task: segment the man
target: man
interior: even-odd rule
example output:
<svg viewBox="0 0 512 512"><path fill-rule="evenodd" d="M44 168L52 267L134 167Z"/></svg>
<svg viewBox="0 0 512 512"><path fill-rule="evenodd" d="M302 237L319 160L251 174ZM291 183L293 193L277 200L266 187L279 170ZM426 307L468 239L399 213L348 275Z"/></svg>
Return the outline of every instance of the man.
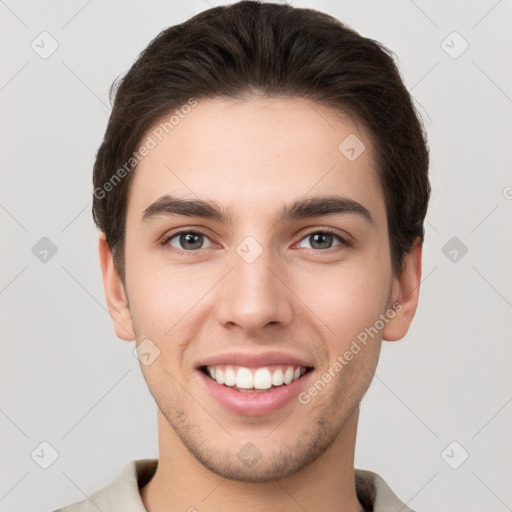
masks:
<svg viewBox="0 0 512 512"><path fill-rule="evenodd" d="M136 341L142 372L158 407L159 459L132 460L111 484L84 501L60 509L64 512L100 510L150 512L251 510L377 512L410 510L376 473L354 468L354 452L360 403L374 376L382 342L403 339L416 311L420 284L423 225L429 197L428 154L423 128L388 50L321 12L284 5L247 1L213 8L162 32L143 52L119 85L109 124L94 165L94 220L100 229L99 250L105 293L117 336L125 341Z"/></svg>

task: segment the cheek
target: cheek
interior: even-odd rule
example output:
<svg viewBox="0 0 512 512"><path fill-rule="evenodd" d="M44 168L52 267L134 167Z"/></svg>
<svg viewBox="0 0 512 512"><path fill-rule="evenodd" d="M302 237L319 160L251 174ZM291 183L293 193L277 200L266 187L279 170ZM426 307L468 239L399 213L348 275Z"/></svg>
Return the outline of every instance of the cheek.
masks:
<svg viewBox="0 0 512 512"><path fill-rule="evenodd" d="M331 269L324 269L314 273L308 273L301 286L301 290L297 295L305 298L304 302L311 309L321 322L325 324L330 328L329 333L337 342L349 342L368 326L373 325L381 312L387 298L388 290L385 273L366 265L353 264Z"/></svg>
<svg viewBox="0 0 512 512"><path fill-rule="evenodd" d="M132 312L143 326L150 328L153 333L162 336L182 317L186 314L191 307L190 303L200 297L197 279L184 278L182 270L178 268L171 271L167 268L163 268L156 265L146 264L137 266L133 264L130 270L128 286L130 293L130 301Z"/></svg>
<svg viewBox="0 0 512 512"><path fill-rule="evenodd" d="M158 348L160 355L147 371L152 374L156 371L163 371L164 367L173 372L180 366L190 340L198 338L198 327L204 320L204 305L207 301L207 294L215 282L211 273L196 272L184 265L172 268L153 266L148 270L140 268L132 272L129 284L131 315L138 328L136 334L139 341L149 338Z"/></svg>
<svg viewBox="0 0 512 512"><path fill-rule="evenodd" d="M160 280L153 275L142 276L132 290L131 307L132 320L137 324L136 336L140 345L139 354L150 352L151 363L146 365L141 357L141 368L150 389L165 389L176 384L172 377L180 366L182 356L185 346L182 340L186 339L183 332L187 312L190 308L183 302L180 294L176 294L166 286L164 281Z"/></svg>

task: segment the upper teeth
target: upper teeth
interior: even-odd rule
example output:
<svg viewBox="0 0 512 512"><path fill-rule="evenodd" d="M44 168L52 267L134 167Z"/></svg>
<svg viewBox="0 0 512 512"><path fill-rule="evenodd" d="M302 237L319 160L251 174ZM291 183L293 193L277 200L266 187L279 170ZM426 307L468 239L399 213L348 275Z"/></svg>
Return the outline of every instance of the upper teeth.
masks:
<svg viewBox="0 0 512 512"><path fill-rule="evenodd" d="M274 386L280 386L284 384L289 384L298 379L306 372L306 368L302 366L284 366L280 367L274 366L273 368L265 367L255 369L251 369L244 367L237 367L230 365L216 365L212 366L207 366L207 370L212 378L217 381L217 383L244 389L268 389Z"/></svg>

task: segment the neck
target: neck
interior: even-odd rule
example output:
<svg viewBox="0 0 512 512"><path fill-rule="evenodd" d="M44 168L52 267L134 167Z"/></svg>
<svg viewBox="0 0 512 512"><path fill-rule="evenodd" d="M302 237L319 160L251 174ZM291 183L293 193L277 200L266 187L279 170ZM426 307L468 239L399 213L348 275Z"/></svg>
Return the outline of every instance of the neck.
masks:
<svg viewBox="0 0 512 512"><path fill-rule="evenodd" d="M313 462L296 473L285 478L267 483L251 483L225 479L206 468L187 450L162 413L158 409L159 447L160 456L156 473L149 483L145 485L141 491L141 497L147 512L165 512L204 510L221 510L225 512L238 512L242 510L268 510L275 509L285 512L301 512L309 510L365 512L356 497L354 470L354 456L359 408L357 407L341 429L335 440L325 452Z"/></svg>

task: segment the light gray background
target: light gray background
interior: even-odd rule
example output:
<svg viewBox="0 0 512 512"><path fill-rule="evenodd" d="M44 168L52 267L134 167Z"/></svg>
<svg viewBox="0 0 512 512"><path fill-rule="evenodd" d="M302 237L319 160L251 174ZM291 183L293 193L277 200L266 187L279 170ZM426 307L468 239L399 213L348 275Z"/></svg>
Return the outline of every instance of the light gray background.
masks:
<svg viewBox="0 0 512 512"><path fill-rule="evenodd" d="M2 74L0 78L2 123L0 213L2 245L0 272L0 303L2 314L0 425L0 510L5 511L47 511L84 498L110 482L131 459L157 456L156 408L132 351L135 345L116 338L107 312L97 253L97 233L91 214L93 160L105 130L109 113L108 89L114 78L126 71L139 53L161 30L221 2L210 0L132 2L88 0L42 2L0 1ZM427 218L420 305L408 336L398 343L385 343L376 376L363 404L356 450L356 466L379 472L402 499L418 511L512 511L512 386L511 371L512 246L510 239L512 212L511 137L512 77L512 2L508 1L294 1L292 5L323 10L396 51L404 79L417 101L429 135L433 194ZM43 30L49 32L60 47L45 60L30 47ZM59 251L44 264L31 250L43 236L54 242ZM41 452L44 440L58 452L58 459L47 469L42 469L30 455ZM456 236L469 250L454 263L443 252L444 245ZM469 48L455 59L463 44L456 31L469 43ZM465 450L470 456L457 470L449 466L461 461Z"/></svg>

